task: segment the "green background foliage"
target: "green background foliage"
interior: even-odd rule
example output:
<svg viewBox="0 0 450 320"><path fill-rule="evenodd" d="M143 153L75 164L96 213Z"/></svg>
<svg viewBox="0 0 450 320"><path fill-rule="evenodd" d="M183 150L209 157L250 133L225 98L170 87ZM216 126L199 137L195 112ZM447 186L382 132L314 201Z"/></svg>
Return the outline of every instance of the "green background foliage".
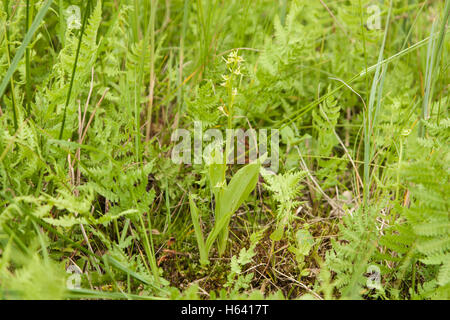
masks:
<svg viewBox="0 0 450 320"><path fill-rule="evenodd" d="M448 25L450 1L400 0L396 1L210 0L3 0L0 11L0 299L257 299L450 299L449 137L449 56ZM178 128L194 133L194 121L201 121L204 129L279 129L280 172L271 172L259 162L242 165L208 164L176 164L171 160L172 134ZM380 29L372 29L370 5L379 7ZM73 17L69 6L78 6L81 15ZM67 285L79 278L79 287Z"/></svg>

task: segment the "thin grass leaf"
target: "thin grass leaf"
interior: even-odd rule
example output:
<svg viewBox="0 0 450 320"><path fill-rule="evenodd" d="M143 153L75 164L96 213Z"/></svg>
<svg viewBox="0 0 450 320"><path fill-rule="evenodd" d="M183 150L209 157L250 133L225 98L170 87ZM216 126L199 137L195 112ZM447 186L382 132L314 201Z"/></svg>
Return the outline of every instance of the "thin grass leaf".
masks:
<svg viewBox="0 0 450 320"><path fill-rule="evenodd" d="M0 85L0 100L3 95L9 81L16 70L18 66L19 62L23 56L34 34L43 20L49 8L53 2L53 0L47 0L46 2L39 11L31 26L26 34L22 43L16 53L7 72Z"/></svg>

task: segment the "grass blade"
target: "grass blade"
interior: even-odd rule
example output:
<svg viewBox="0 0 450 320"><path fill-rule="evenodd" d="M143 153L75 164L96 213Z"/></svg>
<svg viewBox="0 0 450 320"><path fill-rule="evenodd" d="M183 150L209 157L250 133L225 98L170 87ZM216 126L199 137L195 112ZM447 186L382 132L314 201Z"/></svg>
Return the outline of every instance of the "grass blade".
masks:
<svg viewBox="0 0 450 320"><path fill-rule="evenodd" d="M0 98L2 97L9 81L16 70L20 61L24 54L28 45L30 42L34 34L37 30L40 24L43 20L49 8L53 2L53 0L47 0L38 13L26 35L15 56L13 59L11 64L7 72L0 85Z"/></svg>
<svg viewBox="0 0 450 320"><path fill-rule="evenodd" d="M200 262L203 266L204 265L209 263L208 257L208 253L206 250L206 248L203 235L199 222L199 214L198 209L193 199L192 195L190 195L189 198L190 210L193 224L196 236L200 254Z"/></svg>
<svg viewBox="0 0 450 320"><path fill-rule="evenodd" d="M66 101L63 113L63 118L62 122L59 136L59 140L63 139L62 138L65 125L66 116L67 112L67 108L70 101L71 94L73 86L74 79L76 71L77 64L80 50L83 36L86 24L87 23L88 9L90 5L92 0L89 0L86 4L84 15L83 22L81 29L74 63L68 92Z"/></svg>

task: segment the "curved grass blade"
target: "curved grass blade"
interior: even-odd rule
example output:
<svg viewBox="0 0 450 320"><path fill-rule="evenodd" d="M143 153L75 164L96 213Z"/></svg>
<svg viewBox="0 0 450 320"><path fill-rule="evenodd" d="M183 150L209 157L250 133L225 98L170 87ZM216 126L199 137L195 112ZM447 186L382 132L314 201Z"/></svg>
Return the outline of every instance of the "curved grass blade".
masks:
<svg viewBox="0 0 450 320"><path fill-rule="evenodd" d="M108 292L95 290L85 289L67 289L67 298L72 299L109 299L113 300L122 299L145 300L165 300L164 298L153 296L139 295L127 293L125 294L121 292Z"/></svg>
<svg viewBox="0 0 450 320"><path fill-rule="evenodd" d="M202 231L200 226L199 219L199 212L197 207L192 196L191 194L189 197L190 210L194 229L196 236L200 254L200 262L203 266L209 263L208 256L208 252L207 252L205 243Z"/></svg>
<svg viewBox="0 0 450 320"><path fill-rule="evenodd" d="M12 61L10 66L7 71L5 76L2 81L0 85L0 98L2 97L7 86L9 81L17 68L19 62L23 56L25 52L27 47L38 28L53 1L54 0L47 0L38 13L26 35L24 39Z"/></svg>

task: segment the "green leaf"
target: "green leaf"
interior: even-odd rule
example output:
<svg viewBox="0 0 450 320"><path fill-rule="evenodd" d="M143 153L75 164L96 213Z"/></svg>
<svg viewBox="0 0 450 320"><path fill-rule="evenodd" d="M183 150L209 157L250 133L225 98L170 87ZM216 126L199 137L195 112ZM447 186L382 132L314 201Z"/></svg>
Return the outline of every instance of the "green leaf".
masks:
<svg viewBox="0 0 450 320"><path fill-rule="evenodd" d="M51 218L43 218L43 220L51 225L58 227L58 226L63 227L71 227L75 225L82 224L87 224L86 220L84 218L80 218L64 216L62 217L57 219Z"/></svg>
<svg viewBox="0 0 450 320"><path fill-rule="evenodd" d="M246 199L256 186L258 179L260 168L260 163L253 163L247 165L239 170L232 179L227 187L219 195L219 202L220 206L218 209L218 215L216 215L216 222L206 241L206 248L208 252L217 237L222 230L228 226L230 218L234 213Z"/></svg>
<svg viewBox="0 0 450 320"><path fill-rule="evenodd" d="M199 221L199 214L198 209L193 199L192 195L189 196L190 210L193 224L195 232L200 253L200 262L203 266L204 265L209 263L208 257L208 253L206 250L206 248L203 235Z"/></svg>
<svg viewBox="0 0 450 320"><path fill-rule="evenodd" d="M298 253L305 256L309 254L310 251L314 244L314 239L313 237L308 230L302 229L301 229L296 232L296 241L297 245Z"/></svg>
<svg viewBox="0 0 450 320"><path fill-rule="evenodd" d="M220 189L221 190L227 186L225 177L225 173L226 165L222 164L219 164L213 163L209 165L208 169L208 173L211 186L213 192L216 199L216 201L219 196Z"/></svg>
<svg viewBox="0 0 450 320"><path fill-rule="evenodd" d="M239 170L234 176L231 180L228 186L225 190L223 196L224 200L226 200L222 202L221 210L222 214L229 215L231 216L241 205L246 199L256 186L258 179L260 168L260 163L253 163L247 165Z"/></svg>
<svg viewBox="0 0 450 320"><path fill-rule="evenodd" d="M279 226L275 231L271 233L270 238L273 241L280 241L283 236L284 232L284 228L283 226Z"/></svg>

